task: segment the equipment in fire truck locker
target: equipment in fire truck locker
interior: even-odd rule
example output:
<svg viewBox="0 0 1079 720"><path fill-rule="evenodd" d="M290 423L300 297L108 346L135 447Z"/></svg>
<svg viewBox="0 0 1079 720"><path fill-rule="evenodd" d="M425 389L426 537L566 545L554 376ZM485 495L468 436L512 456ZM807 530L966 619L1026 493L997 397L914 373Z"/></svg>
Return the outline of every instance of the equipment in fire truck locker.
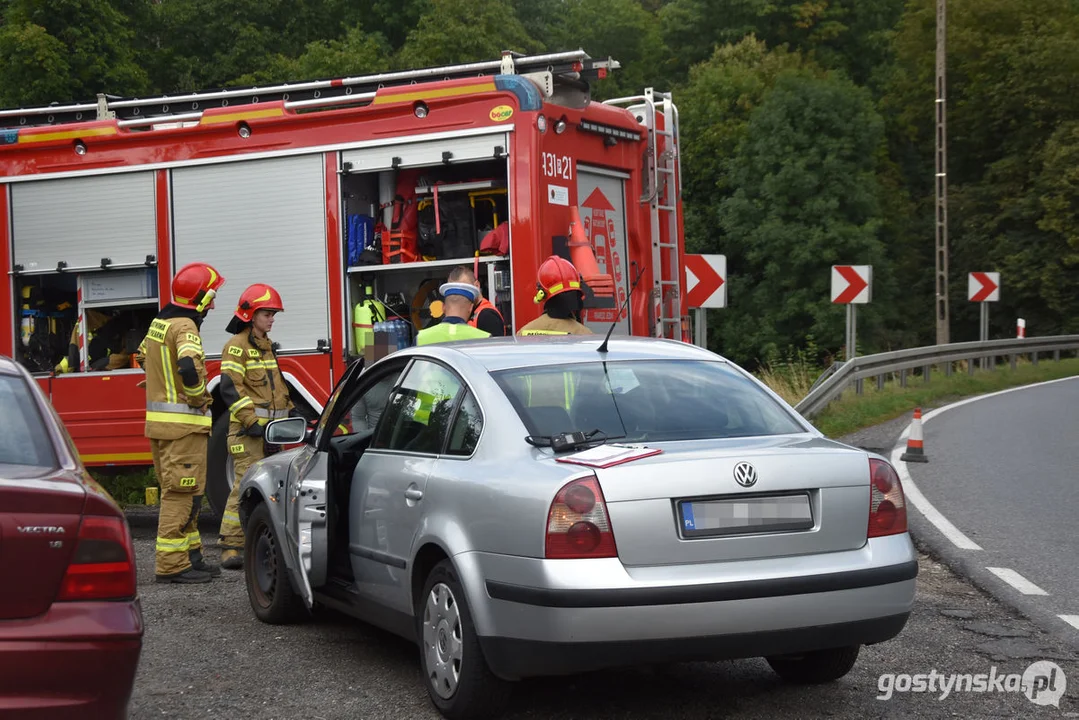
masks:
<svg viewBox="0 0 1079 720"><path fill-rule="evenodd" d="M20 300L21 339L19 360L32 372L64 374L75 372L112 371L131 367L133 354L157 311L156 272L152 269L127 271L96 272L79 275L59 273L19 277L17 283ZM78 321L81 310L86 327L80 328ZM80 330L84 334L80 346ZM81 357L85 346L86 358ZM82 301L79 306L80 288Z"/></svg>
<svg viewBox="0 0 1079 720"><path fill-rule="evenodd" d="M354 330L352 352L372 361L413 343L416 332L440 321L442 313L438 289L454 265L478 265L477 256L508 257L508 197L505 185L505 164L496 160L449 165L360 173L346 169L342 176L343 210ZM508 267L496 271L496 288L483 287L484 295L497 304L505 316L509 316ZM378 309L370 303L377 302L385 314L385 321L378 323ZM487 275L476 267L482 286L489 285ZM503 293L501 302L495 293Z"/></svg>

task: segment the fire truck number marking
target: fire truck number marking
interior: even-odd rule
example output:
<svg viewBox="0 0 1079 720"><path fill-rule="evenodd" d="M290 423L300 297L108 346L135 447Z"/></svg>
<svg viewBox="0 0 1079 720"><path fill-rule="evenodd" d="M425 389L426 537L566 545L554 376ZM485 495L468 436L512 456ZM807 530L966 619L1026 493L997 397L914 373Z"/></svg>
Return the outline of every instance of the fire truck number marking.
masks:
<svg viewBox="0 0 1079 720"><path fill-rule="evenodd" d="M567 180L572 180L572 159L565 155L559 156L553 153L545 153L543 155L543 168L545 176L559 178Z"/></svg>

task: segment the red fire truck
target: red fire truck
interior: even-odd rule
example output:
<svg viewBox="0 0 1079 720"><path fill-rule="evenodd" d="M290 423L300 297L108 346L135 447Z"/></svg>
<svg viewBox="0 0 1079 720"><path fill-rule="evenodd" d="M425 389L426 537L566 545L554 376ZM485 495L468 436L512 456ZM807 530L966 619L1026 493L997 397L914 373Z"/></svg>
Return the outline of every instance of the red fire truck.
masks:
<svg viewBox="0 0 1079 720"><path fill-rule="evenodd" d="M411 343L417 330L439 320L438 286L455 265L471 266L506 321L508 335L543 311L533 300L538 265L552 253L562 255L599 280L587 292L585 322L595 330L688 340L680 195L678 116L669 94L647 90L641 96L593 102L590 85L620 65L579 51L533 56L506 53L498 60L357 77L139 99L99 96L94 103L0 110L0 263L8 276L0 319L0 353L13 356L36 374L89 466L150 464L149 445L143 434L142 371L129 360L157 310L169 302L172 272L189 261L209 262L228 279L202 329L213 389L227 322L241 291L252 282L267 282L279 290L287 307L272 331L285 377L304 412L315 416L348 363L358 356L377 357ZM210 465L211 484L228 474L223 403L216 401ZM387 312L388 333L353 332L354 309L367 308L370 296Z"/></svg>

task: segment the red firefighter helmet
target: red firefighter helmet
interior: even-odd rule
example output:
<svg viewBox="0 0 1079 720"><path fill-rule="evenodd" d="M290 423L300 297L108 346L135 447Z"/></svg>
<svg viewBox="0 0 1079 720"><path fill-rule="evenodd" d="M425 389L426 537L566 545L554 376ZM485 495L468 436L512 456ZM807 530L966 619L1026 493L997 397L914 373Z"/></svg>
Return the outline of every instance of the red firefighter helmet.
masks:
<svg viewBox="0 0 1079 720"><path fill-rule="evenodd" d="M225 278L210 265L203 263L195 262L184 266L175 275L172 282L172 302L177 306L202 312L212 303L218 291L225 283Z"/></svg>
<svg viewBox="0 0 1079 720"><path fill-rule="evenodd" d="M564 292L575 291L583 294L580 275L575 266L560 256L552 255L541 264L538 270L537 292L533 302L540 303Z"/></svg>
<svg viewBox="0 0 1079 720"><path fill-rule="evenodd" d="M248 287L240 296L234 316L243 322L250 322L257 310L264 309L278 311L284 311L282 299L278 292L272 287L266 284L257 283Z"/></svg>

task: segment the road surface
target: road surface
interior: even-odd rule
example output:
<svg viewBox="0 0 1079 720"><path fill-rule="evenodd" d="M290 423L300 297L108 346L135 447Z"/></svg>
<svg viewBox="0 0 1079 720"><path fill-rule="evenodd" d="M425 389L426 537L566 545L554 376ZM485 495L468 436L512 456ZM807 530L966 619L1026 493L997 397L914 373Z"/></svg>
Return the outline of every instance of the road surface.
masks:
<svg viewBox="0 0 1079 720"><path fill-rule="evenodd" d="M923 429L928 464L908 463L907 468L922 494L959 532L980 549L969 548L934 529L926 539L956 559L986 588L1042 621L1045 626L1079 642L1079 488L1079 377L1027 387L961 404L926 419Z"/></svg>

